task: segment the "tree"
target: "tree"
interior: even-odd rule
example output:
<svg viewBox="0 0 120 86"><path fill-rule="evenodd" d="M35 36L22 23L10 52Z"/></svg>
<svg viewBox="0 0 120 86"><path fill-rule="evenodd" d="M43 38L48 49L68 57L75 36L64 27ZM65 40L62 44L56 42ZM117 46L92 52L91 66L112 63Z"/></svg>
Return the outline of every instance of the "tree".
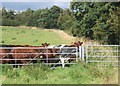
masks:
<svg viewBox="0 0 120 86"><path fill-rule="evenodd" d="M71 2L71 9L73 13L74 14L76 19L78 22L75 27L77 27L73 29L75 30L72 30L72 34L73 33L80 37L81 36L89 37L90 38L95 40L99 40L103 42L104 43L114 44L118 44L118 35L117 30L116 30L112 28L116 28L114 27L119 25L116 25L117 21L118 21L117 16L119 16L115 14L114 14L116 8L120 6L119 5L115 3L99 2L100 3L96 2L88 2L90 3L84 2ZM113 20L113 15L115 20L113 22L115 23L111 23L107 21ZM115 16L115 15L116 15L116 19Z"/></svg>
<svg viewBox="0 0 120 86"><path fill-rule="evenodd" d="M58 7L58 6L54 6L49 9L46 9L42 11L40 15L38 20L37 21L39 22L39 26L45 28L58 28L57 23L58 17L60 16L61 8Z"/></svg>
<svg viewBox="0 0 120 86"><path fill-rule="evenodd" d="M75 17L73 16L72 15L72 14L69 9L65 9L67 10L62 10L62 11L59 17L58 18L57 24L59 28L59 29L66 30L64 29L69 30L70 30L70 29L74 24L76 21Z"/></svg>
<svg viewBox="0 0 120 86"><path fill-rule="evenodd" d="M49 28L58 28L57 23L58 18L60 15L62 9L57 6L55 6L51 7L48 11L48 19L47 17L49 24Z"/></svg>
<svg viewBox="0 0 120 86"><path fill-rule="evenodd" d="M15 26L19 25L19 23L16 19L15 21L15 17L14 10L8 10L8 11L4 8L2 8L2 25L5 26Z"/></svg>

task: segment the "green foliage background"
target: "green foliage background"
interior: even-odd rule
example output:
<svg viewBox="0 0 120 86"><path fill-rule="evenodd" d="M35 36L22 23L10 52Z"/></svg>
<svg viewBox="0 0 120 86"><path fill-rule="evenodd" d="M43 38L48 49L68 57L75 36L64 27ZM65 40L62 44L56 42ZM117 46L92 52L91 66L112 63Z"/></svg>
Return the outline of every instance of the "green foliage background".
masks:
<svg viewBox="0 0 120 86"><path fill-rule="evenodd" d="M120 35L119 26L120 7L120 3L118 2L71 2L70 4L70 8L68 9L63 9L57 6L54 6L48 9L48 8L45 9L31 10L29 7L26 11L20 12L16 14L14 10L10 10L8 11L4 8L2 8L2 20L3 26L17 26L21 25L26 26L32 26L44 28L50 29L49 28L55 29L59 29L66 30L72 33L73 36L82 37L84 36L85 37L102 42L104 44L119 44Z"/></svg>

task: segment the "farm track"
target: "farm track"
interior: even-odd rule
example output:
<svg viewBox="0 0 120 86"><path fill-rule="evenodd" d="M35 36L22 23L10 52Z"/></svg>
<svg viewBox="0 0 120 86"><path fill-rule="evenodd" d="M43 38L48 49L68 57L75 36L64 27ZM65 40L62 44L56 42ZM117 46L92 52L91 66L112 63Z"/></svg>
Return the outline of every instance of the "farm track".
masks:
<svg viewBox="0 0 120 86"><path fill-rule="evenodd" d="M61 30L49 29L43 29L46 31L52 31L59 35L59 36L65 40L67 40L69 44L73 43L76 39L76 37L71 36L66 33L65 32Z"/></svg>

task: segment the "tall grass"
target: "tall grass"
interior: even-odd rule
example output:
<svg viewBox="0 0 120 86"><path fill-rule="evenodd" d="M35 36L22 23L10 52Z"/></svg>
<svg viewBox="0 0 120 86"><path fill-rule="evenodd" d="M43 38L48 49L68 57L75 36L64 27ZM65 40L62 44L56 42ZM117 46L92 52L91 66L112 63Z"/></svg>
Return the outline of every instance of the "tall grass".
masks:
<svg viewBox="0 0 120 86"><path fill-rule="evenodd" d="M109 84L117 84L117 81L114 80L117 80L116 75L117 77L117 72L115 71L118 71L117 68L107 67L101 68L96 66L90 65L92 64L88 65L85 63L80 63L76 65L71 65L71 67L63 68L59 67L55 69L50 69L46 66L41 64L34 66L26 66L22 68L16 69L14 69L10 66L3 66L2 75L3 73L2 79L2 83L5 84ZM111 76L113 80L111 83ZM112 77L115 76L115 78ZM114 68L114 72L113 70Z"/></svg>

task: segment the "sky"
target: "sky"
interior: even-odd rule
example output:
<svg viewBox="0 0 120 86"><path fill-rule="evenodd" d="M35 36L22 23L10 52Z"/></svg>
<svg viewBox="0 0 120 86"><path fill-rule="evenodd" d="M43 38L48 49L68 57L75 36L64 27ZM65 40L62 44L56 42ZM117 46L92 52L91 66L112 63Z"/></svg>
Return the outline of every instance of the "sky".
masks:
<svg viewBox="0 0 120 86"><path fill-rule="evenodd" d="M38 1L38 2L34 0L27 0L30 2L24 2L25 1L20 0L21 1L23 2L17 2L20 1L18 0L19 1L15 0L17 1L15 2L13 2L14 0L11 1L9 0L5 2L2 2L2 7L4 7L8 10L15 10L20 11L24 11L29 8L33 10L41 9L49 7L47 8L49 8L53 6L54 5L56 5L60 7L66 9L64 8L69 8L70 4L70 1L69 0L65 1L60 0L62 1L51 0L53 1L44 1L46 0L42 1ZM8 2L9 1L11 2Z"/></svg>
<svg viewBox="0 0 120 86"><path fill-rule="evenodd" d="M8 10L14 10L23 11L29 8L33 10L41 9L49 7L47 8L49 8L53 6L54 5L56 5L62 8L69 8L70 6L70 1L74 1L73 0L0 0L1 1L2 1L2 7L4 7ZM119 1L117 0L91 0L94 1ZM77 0L80 1L84 1L82 2L87 1L89 0L87 0Z"/></svg>

